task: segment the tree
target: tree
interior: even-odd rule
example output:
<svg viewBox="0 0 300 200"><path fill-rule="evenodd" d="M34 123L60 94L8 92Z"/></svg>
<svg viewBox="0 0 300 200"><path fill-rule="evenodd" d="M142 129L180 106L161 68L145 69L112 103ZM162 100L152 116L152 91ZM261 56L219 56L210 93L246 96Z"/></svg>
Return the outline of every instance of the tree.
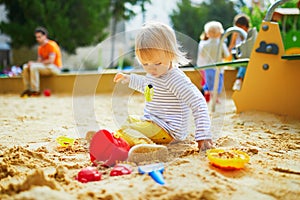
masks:
<svg viewBox="0 0 300 200"><path fill-rule="evenodd" d="M216 20L222 23L225 29L232 26L234 16L236 15L236 11L234 9L234 4L229 0L213 0L205 1L200 4L192 4L191 0L182 0L177 3L178 9L173 11L170 16L172 22L175 30L185 34L197 41L199 40L199 36L203 31L204 24L209 21Z"/></svg>
<svg viewBox="0 0 300 200"><path fill-rule="evenodd" d="M202 6L206 8L208 11L208 20L215 20L220 21L223 25L224 29L226 29L233 26L233 19L234 17L237 13L235 9L234 8L234 4L232 1L228 0L210 0L209 3L205 3L205 1Z"/></svg>
<svg viewBox="0 0 300 200"><path fill-rule="evenodd" d="M33 32L36 26L43 26L48 29L50 38L56 40L64 50L71 53L75 52L76 47L90 45L102 41L107 35L106 27L108 26L111 15L108 8L110 1L108 0L88 0L90 1L76 0L61 1L45 0L42 1L38 0L0 0L0 3L4 4L8 12L8 22L1 22L0 27L1 31L12 38L12 47L17 48L23 46L30 47L36 43Z"/></svg>
<svg viewBox="0 0 300 200"><path fill-rule="evenodd" d="M136 14L133 10L128 7L135 5L138 5L142 8L141 9L144 16L145 10L145 4L147 3L151 3L151 0L111 0L112 20L111 30L111 34L113 37L116 33L116 27L118 22L122 20L128 20L135 16ZM115 46L115 39L116 38L112 37L111 43L111 64L110 68L114 67L113 66ZM127 5L129 4L130 6Z"/></svg>
<svg viewBox="0 0 300 200"><path fill-rule="evenodd" d="M245 6L241 8L241 11L247 15L250 19L251 27L255 27L257 30L257 32L260 28L260 26L265 16L266 12L267 11L263 11L257 6L252 7L250 8Z"/></svg>
<svg viewBox="0 0 300 200"><path fill-rule="evenodd" d="M223 24L224 29L233 26L233 19L236 14L233 3L228 0L213 0L205 1L200 4L193 4L191 0L182 0L177 3L177 9L170 14L170 18L173 24L173 28L178 32L183 34L177 34L178 40L181 41L183 47L187 52L187 56L192 60L192 64L195 64L197 57L197 51L199 38L200 34L204 31L204 26L208 21L217 20Z"/></svg>
<svg viewBox="0 0 300 200"><path fill-rule="evenodd" d="M201 32L201 27L203 27L204 23L206 20L207 11L203 10L202 11L197 7L192 5L191 0L182 0L177 3L177 10L173 10L173 11L170 16L170 18L173 24L175 30L187 35L197 41Z"/></svg>

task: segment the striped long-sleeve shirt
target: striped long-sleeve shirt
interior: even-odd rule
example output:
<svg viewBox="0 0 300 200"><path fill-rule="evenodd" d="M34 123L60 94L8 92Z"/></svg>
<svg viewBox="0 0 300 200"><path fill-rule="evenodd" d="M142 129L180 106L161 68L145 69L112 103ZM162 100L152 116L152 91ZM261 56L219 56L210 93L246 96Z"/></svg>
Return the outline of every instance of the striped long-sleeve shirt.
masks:
<svg viewBox="0 0 300 200"><path fill-rule="evenodd" d="M165 74L157 78L148 74L144 76L133 74L130 75L130 80L129 87L142 93L147 85L153 85L154 94L150 102L146 102L143 119L152 121L169 132L172 137L177 140L184 140L188 135L188 128L189 108L191 109L195 122L195 141L213 138L210 131L210 119L206 102L203 96L193 83L190 80L179 68L173 67Z"/></svg>

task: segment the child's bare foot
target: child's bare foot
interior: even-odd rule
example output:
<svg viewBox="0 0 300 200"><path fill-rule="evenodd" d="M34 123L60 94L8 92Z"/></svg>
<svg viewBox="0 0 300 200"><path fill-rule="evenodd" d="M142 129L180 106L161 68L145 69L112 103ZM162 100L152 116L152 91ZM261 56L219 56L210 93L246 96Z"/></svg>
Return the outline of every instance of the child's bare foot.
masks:
<svg viewBox="0 0 300 200"><path fill-rule="evenodd" d="M166 162L168 158L168 150L166 146L154 144L140 144L133 146L130 150L128 154L128 159L126 159L130 162L138 163L142 163L146 162L155 161Z"/></svg>
<svg viewBox="0 0 300 200"><path fill-rule="evenodd" d="M96 133L96 131L88 131L86 134L85 139L86 139L89 144L91 140Z"/></svg>

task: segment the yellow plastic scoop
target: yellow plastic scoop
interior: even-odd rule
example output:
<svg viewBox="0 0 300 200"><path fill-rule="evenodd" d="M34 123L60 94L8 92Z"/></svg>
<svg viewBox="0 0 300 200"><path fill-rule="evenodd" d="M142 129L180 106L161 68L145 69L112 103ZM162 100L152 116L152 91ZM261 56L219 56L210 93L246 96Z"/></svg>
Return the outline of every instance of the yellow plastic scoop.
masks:
<svg viewBox="0 0 300 200"><path fill-rule="evenodd" d="M64 136L60 136L56 138L57 143L61 146L64 147L70 146L74 145L75 139L73 138L69 138Z"/></svg>

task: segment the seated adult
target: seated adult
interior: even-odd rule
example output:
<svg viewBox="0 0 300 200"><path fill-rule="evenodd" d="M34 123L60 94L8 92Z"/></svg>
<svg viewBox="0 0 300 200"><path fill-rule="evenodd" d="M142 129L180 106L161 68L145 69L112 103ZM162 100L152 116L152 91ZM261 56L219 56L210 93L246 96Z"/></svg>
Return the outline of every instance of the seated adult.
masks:
<svg viewBox="0 0 300 200"><path fill-rule="evenodd" d="M55 41L48 39L48 32L45 28L41 27L37 27L34 32L36 39L39 45L38 50L38 56L37 61L30 61L26 64L23 65L23 81L25 88L20 97L26 96L24 95L31 96L38 96L41 94L40 89L40 75L54 75L59 74L62 66L61 53L60 49L58 45Z"/></svg>

